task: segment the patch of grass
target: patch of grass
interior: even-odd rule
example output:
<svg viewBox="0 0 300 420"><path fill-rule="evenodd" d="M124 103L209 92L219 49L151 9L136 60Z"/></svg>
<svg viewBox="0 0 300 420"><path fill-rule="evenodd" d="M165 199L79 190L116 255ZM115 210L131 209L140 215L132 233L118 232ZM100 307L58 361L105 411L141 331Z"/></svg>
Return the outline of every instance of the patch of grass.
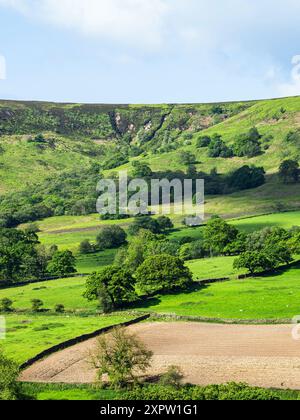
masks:
<svg viewBox="0 0 300 420"><path fill-rule="evenodd" d="M56 384L39 384L23 383L22 387L24 394L33 397L37 400L53 400L60 401L58 400L71 401L89 401L93 400L97 401L110 400L114 400L118 398L119 394L118 392L110 389L105 390L97 389L90 385L78 385Z"/></svg>
<svg viewBox="0 0 300 420"><path fill-rule="evenodd" d="M227 282L195 287L190 291L162 296L157 296L140 305L137 309L155 312L161 314L175 314L181 316L192 316L210 318L240 320L265 320L290 319L299 314L300 308L300 288L299 266L280 272L276 275L255 278L251 278L244 280L232 280Z"/></svg>
<svg viewBox="0 0 300 420"><path fill-rule="evenodd" d="M13 301L13 306L15 309L28 310L31 308L31 299L41 299L44 303L44 308L53 310L56 304L63 304L67 311L83 310L88 311L94 311L97 307L97 302L88 302L83 296L85 288L86 278L78 277L66 279L56 280L46 282L30 284L25 286L0 290L0 299L7 297Z"/></svg>
<svg viewBox="0 0 300 420"><path fill-rule="evenodd" d="M128 321L132 317L125 315L97 316L82 317L78 316L62 315L52 316L40 314L36 315L30 314L24 314L20 315L13 314L5 316L7 328L6 338L3 342L3 348L6 355L12 358L19 363L22 363L48 348L60 343L84 334L90 333L107 326L116 325ZM28 327L20 329L19 327L24 327Z"/></svg>
<svg viewBox="0 0 300 420"><path fill-rule="evenodd" d="M242 270L238 271L233 269L233 263L236 257L218 257L214 258L210 258L190 261L186 263L192 272L195 280L215 279L220 278L231 277L236 276L240 274L245 274L246 272Z"/></svg>

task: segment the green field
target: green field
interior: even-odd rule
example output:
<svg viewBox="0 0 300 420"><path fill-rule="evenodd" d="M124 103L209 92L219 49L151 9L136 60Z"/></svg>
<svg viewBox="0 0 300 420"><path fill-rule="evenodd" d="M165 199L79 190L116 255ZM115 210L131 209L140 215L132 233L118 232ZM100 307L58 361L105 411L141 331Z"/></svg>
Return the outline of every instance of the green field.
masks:
<svg viewBox="0 0 300 420"><path fill-rule="evenodd" d="M0 290L0 299L6 297L12 300L14 303L13 305L15 309L29 310L31 307L31 299L41 299L44 303L45 309L53 310L56 304L63 304L66 310L71 311L81 310L88 311L95 310L97 306L97 302L89 302L82 297L85 287L86 279L82 277L76 278L65 279L31 284L24 286L8 289Z"/></svg>
<svg viewBox="0 0 300 420"><path fill-rule="evenodd" d="M236 277L240 274L246 274L246 270L238 270L233 269L233 263L236 257L217 257L213 258L207 258L199 260L195 260L187 262L186 265L189 267L193 274L194 280L202 280L215 279L227 277Z"/></svg>
<svg viewBox="0 0 300 420"><path fill-rule="evenodd" d="M221 319L244 320L274 320L278 319L289 320L299 314L300 308L300 266L281 272L277 275L254 278L250 278L245 280L233 280L226 282L196 287L191 291L163 296L158 296L141 305L139 309L145 311L150 311L162 314L174 314L182 316L191 316Z"/></svg>
<svg viewBox="0 0 300 420"><path fill-rule="evenodd" d="M240 230L244 232L249 233L269 227L279 227L287 229L291 228L294 226L300 226L300 211L295 211L293 212L289 212L277 213L234 220L229 221L229 223L235 226ZM197 227L193 228L183 228L174 230L169 236L170 238L179 239L185 237L190 237L194 239L201 239L202 235L203 227Z"/></svg>
<svg viewBox="0 0 300 420"><path fill-rule="evenodd" d="M130 317L125 315L109 316L93 316L85 317L64 315L54 316L38 314L40 315L29 314L17 315L6 315L7 336L2 345L5 353L19 363L23 363L41 352L55 345L84 334L90 333L107 326L116 325L130 320Z"/></svg>
<svg viewBox="0 0 300 420"><path fill-rule="evenodd" d="M86 278L82 277L75 277L77 278L64 279L31 284L24 286L7 289L0 289L0 299L5 297L11 299L14 303L14 309L28 310L31 306L31 299L35 298L40 299L44 302L46 309L53 310L56 304L63 304L68 311L94 311L97 307L97 302L88 302L83 296L85 286ZM187 264L193 273L195 280L200 279L217 278L237 275L238 273L232 268L233 258L229 257L219 257L215 258L192 261Z"/></svg>

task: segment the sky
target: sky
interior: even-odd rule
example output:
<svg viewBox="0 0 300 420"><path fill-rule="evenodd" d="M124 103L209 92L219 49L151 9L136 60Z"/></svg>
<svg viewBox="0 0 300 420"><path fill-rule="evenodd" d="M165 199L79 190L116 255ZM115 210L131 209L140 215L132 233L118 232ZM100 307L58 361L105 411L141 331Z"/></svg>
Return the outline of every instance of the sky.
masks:
<svg viewBox="0 0 300 420"><path fill-rule="evenodd" d="M0 0L0 99L36 100L91 103L198 103L256 99L300 95L300 0L34 0Z"/></svg>

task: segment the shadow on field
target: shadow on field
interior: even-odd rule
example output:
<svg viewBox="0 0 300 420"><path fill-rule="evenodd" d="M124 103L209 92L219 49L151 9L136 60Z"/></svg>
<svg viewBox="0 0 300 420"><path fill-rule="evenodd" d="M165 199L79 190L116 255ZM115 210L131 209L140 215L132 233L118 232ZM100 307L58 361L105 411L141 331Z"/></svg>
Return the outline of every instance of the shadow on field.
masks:
<svg viewBox="0 0 300 420"><path fill-rule="evenodd" d="M286 266L280 267L274 271L263 274L259 274L255 277L266 278L270 278L280 276L285 273L292 269L300 269L300 260L298 260Z"/></svg>
<svg viewBox="0 0 300 420"><path fill-rule="evenodd" d="M132 306L135 308L149 308L154 306L158 306L162 301L161 298L164 296L187 296L195 292L203 291L209 287L209 285L207 285L193 284L188 290L184 290L180 289L175 291L169 292L167 292L163 294L158 294L151 296L147 296L141 297L139 302L136 303Z"/></svg>

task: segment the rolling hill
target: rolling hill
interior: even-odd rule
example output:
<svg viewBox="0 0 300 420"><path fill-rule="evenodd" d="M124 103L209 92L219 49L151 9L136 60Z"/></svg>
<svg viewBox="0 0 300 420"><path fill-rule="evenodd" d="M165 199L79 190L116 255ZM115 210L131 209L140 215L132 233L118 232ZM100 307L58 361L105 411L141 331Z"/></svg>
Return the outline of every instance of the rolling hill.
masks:
<svg viewBox="0 0 300 420"><path fill-rule="evenodd" d="M97 164L106 177L120 169L132 170L132 161L138 161L150 165L152 170L157 172L186 170L181 158L182 151L193 153L196 158L195 166L198 171L206 173L216 169L219 174L226 174L245 165L252 164L264 168L267 174L267 183L259 188L223 195L207 196L206 210L208 214L216 213L229 217L298 209L300 205L300 192L299 185L285 185L279 184L277 173L280 163L287 159L300 160L300 97L248 102L211 104L163 105L93 105L0 101L0 193L5 194L31 190L33 185L39 185L37 195L40 195L45 181L61 175L66 181L83 168L92 167ZM238 136L246 132L255 126L267 144L262 153L252 157L209 157L206 147L199 148L197 144L199 136L220 135L227 146L232 146ZM287 135L291 132L295 134L288 142ZM72 210L67 209L61 214L72 214ZM89 188L97 183L97 175Z"/></svg>

